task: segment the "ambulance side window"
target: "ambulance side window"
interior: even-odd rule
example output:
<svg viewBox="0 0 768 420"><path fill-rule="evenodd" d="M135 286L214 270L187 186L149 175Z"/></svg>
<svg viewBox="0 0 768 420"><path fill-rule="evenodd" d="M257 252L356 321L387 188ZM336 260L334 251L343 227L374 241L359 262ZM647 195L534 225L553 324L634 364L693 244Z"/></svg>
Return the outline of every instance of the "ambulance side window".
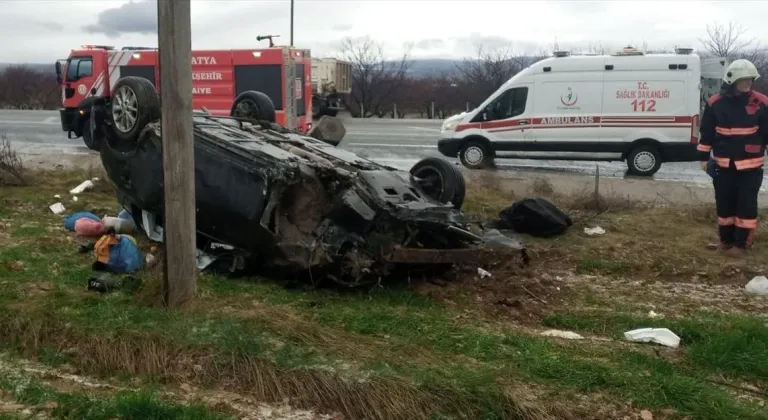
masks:
<svg viewBox="0 0 768 420"><path fill-rule="evenodd" d="M69 60L67 68L67 81L73 81L73 82L92 75L92 57L74 57Z"/></svg>
<svg viewBox="0 0 768 420"><path fill-rule="evenodd" d="M507 90L495 100L487 106L485 114L486 114L485 121L490 121L501 120L515 117L524 113L526 108L528 89L527 87L518 87Z"/></svg>

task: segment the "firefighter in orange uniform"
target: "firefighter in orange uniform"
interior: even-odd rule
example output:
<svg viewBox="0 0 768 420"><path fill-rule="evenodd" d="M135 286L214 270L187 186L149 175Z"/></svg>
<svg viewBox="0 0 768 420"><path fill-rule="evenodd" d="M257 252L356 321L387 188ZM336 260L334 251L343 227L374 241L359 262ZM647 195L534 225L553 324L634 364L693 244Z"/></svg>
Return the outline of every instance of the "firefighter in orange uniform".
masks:
<svg viewBox="0 0 768 420"><path fill-rule="evenodd" d="M751 89L753 82L760 77L754 64L748 60L740 59L735 61L726 69L724 89L708 100L702 115L699 143L697 147L702 169L707 171L711 153L719 170L713 181L719 229L719 251L731 256L739 256L752 245L753 233L757 227L758 195L763 179L763 166L765 158L765 148L768 141L768 97Z"/></svg>

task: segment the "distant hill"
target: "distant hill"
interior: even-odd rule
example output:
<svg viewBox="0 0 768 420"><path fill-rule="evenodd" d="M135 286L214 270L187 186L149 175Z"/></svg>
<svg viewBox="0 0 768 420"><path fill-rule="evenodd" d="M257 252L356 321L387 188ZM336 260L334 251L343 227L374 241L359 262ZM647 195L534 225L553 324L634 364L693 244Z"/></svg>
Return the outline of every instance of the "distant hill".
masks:
<svg viewBox="0 0 768 420"><path fill-rule="evenodd" d="M438 76L445 74L450 74L456 71L457 66L461 64L464 60L440 59L417 59L411 61L408 73L411 77L422 78L420 77Z"/></svg>
<svg viewBox="0 0 768 420"><path fill-rule="evenodd" d="M29 67L36 71L45 72L55 73L54 62L48 64L34 63L0 63L0 71L4 71L7 67L11 66L15 66L22 65Z"/></svg>

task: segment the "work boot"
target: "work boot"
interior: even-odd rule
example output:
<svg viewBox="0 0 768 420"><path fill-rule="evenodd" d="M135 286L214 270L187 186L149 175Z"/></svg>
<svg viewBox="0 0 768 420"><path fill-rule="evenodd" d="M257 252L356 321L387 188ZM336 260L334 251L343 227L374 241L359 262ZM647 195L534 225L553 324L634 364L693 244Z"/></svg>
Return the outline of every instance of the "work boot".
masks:
<svg viewBox="0 0 768 420"><path fill-rule="evenodd" d="M723 255L734 258L741 258L745 250L742 248L737 246L733 246L726 250L722 251Z"/></svg>
<svg viewBox="0 0 768 420"><path fill-rule="evenodd" d="M729 244L727 244L720 242L716 242L718 243L712 243L708 244L707 248L713 250L714 250L719 253L722 253L732 248L733 246Z"/></svg>

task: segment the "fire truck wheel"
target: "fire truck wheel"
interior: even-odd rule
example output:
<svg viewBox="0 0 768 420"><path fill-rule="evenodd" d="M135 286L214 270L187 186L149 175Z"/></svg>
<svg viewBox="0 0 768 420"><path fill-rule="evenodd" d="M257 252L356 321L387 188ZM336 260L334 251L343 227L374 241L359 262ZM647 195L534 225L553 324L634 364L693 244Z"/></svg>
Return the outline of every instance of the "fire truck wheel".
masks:
<svg viewBox="0 0 768 420"><path fill-rule="evenodd" d="M464 177L459 168L447 161L443 159L435 157L429 157L421 160L414 165L410 171L416 182L428 196L442 203L446 204L450 203L457 209L461 209L464 201L466 189Z"/></svg>
<svg viewBox="0 0 768 420"><path fill-rule="evenodd" d="M118 80L114 87L109 107L115 134L120 140L133 142L137 140L142 129L149 123L160 118L160 103L158 94L151 82L143 77L127 76Z"/></svg>
<svg viewBox="0 0 768 420"><path fill-rule="evenodd" d="M96 151L101 151L101 138L98 132L94 133L92 130L91 118L85 118L82 129L82 135L84 144L90 149Z"/></svg>
<svg viewBox="0 0 768 420"><path fill-rule="evenodd" d="M276 122L275 111L275 107L271 99L265 93L250 90L243 92L237 96L233 104L230 115L236 117L262 121Z"/></svg>

